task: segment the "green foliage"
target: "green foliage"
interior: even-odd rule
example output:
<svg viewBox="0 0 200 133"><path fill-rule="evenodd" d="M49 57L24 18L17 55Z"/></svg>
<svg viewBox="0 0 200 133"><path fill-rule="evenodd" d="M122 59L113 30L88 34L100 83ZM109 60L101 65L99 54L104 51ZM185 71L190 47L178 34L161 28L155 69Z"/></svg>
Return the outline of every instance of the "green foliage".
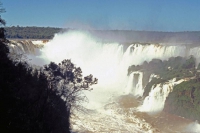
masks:
<svg viewBox="0 0 200 133"><path fill-rule="evenodd" d="M195 61L196 61L194 57L193 56L189 56L191 57L185 61L186 62L182 64L182 68L185 69L195 68Z"/></svg>
<svg viewBox="0 0 200 133"><path fill-rule="evenodd" d="M136 66L134 65L129 67L128 72L128 74L132 73L134 71L140 71L144 72L143 82L143 86L145 86L144 97L148 95L153 85L161 83L163 83L174 78L179 79L196 76L194 75L198 73L196 73L195 64L195 58L192 56L189 57L189 59L178 56L179 57L172 57L167 60L163 61L159 59L154 59L148 63L148 62L145 61L142 65L138 65ZM159 75L159 78L153 78L151 82L148 81L151 74Z"/></svg>
<svg viewBox="0 0 200 133"><path fill-rule="evenodd" d="M200 121L200 81L200 77L198 72L195 68L195 59L192 55L188 58L178 57L173 57L169 58L167 61L162 61L158 59L154 59L148 63L149 62L145 62L141 65L135 66L130 66L128 70L128 74L129 74L134 71L140 71L144 72L144 81L148 83L145 84L145 90L143 95L144 97L148 96L151 89L154 85L167 82L169 80L174 78L179 79L195 77L195 79L186 82L182 82L181 84L175 86L173 90L169 95L166 100L165 103L164 111L181 116L191 119ZM154 74L159 75L159 78L153 78L149 83L148 80L151 74ZM198 69L200 68L199 64Z"/></svg>
<svg viewBox="0 0 200 133"><path fill-rule="evenodd" d="M192 80L183 82L180 84L175 86L173 92L170 93L166 100L164 110L170 113L178 115L191 119L196 120L200 120L200 115L199 117L200 111L200 86L199 81L198 81L195 79Z"/></svg>

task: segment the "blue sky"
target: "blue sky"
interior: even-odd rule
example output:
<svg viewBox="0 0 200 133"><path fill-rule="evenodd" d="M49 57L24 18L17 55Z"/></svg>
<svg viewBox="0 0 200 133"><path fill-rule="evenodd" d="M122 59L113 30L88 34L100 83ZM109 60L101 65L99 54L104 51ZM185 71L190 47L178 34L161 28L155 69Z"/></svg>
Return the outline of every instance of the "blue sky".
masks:
<svg viewBox="0 0 200 133"><path fill-rule="evenodd" d="M7 12L0 15L7 21L7 26L37 26L52 27L71 28L94 29L109 29L118 30L122 29L131 30L145 30L168 31L200 31L200 0L0 0L3 4L3 6Z"/></svg>

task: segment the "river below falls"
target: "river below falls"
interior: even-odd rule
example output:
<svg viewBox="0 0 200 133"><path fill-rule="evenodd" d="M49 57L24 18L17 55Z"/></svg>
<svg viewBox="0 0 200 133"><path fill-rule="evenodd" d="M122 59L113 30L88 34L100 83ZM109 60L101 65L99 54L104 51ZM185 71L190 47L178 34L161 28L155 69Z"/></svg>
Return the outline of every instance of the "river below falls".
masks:
<svg viewBox="0 0 200 133"><path fill-rule="evenodd" d="M89 110L82 112L75 112L71 119L72 128L74 132L83 133L173 133L188 132L187 127L192 121L175 115L169 114L163 111L158 114L150 115L146 113L138 111L136 107L140 105L139 101L129 95L125 96L123 96L119 98L114 102L112 102L107 104L103 107L99 109L95 110Z"/></svg>

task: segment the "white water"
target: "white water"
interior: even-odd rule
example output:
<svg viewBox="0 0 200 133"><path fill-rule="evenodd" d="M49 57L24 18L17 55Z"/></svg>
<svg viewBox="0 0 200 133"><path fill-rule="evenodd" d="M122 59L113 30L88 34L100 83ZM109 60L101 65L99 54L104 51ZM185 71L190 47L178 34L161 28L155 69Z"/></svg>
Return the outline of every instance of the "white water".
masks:
<svg viewBox="0 0 200 133"><path fill-rule="evenodd" d="M185 56L184 52L186 48L185 46L178 46L180 47L172 46L148 45L143 46L139 44L129 46L125 52L123 52L123 46L117 43L111 43L103 44L98 42L94 39L88 34L80 32L71 31L67 33L55 35L54 39L50 41L46 44L42 50L42 55L39 57L46 60L45 64L51 61L58 63L65 59L72 59L72 62L81 67L84 75L92 74L98 78L99 83L95 86L93 92L85 92L90 101L87 108L99 108L109 101L112 97L117 96L124 94L129 93L136 95L142 96L143 92L142 84L142 76L140 73L140 81L135 88L131 89L127 86L128 77L127 76L127 70L129 66L135 64L135 65L143 63L144 60L149 61L153 59L153 58L166 59L173 56Z"/></svg>
<svg viewBox="0 0 200 133"><path fill-rule="evenodd" d="M198 121L196 121L194 122L189 124L184 131L185 132L198 133L200 132L200 123L199 125Z"/></svg>
<svg viewBox="0 0 200 133"><path fill-rule="evenodd" d="M153 85L149 94L149 96L147 96L144 100L143 104L139 107L138 106L139 111L151 113L154 113L152 114L160 112L163 110L165 101L170 92L172 92L173 88L176 84L180 84L182 82L187 80L183 79L182 79L178 81L175 80L177 79L173 79L169 81L169 82L157 84Z"/></svg>
<svg viewBox="0 0 200 133"><path fill-rule="evenodd" d="M144 92L143 84L142 79L143 81L143 72L132 72L129 76L127 85L125 90L127 91L126 94L130 94L128 93L132 94L137 97L139 96L142 97Z"/></svg>
<svg viewBox="0 0 200 133"><path fill-rule="evenodd" d="M110 132L114 132L119 133L123 132L132 133L144 133L148 132L150 133L156 130L156 129L151 126L150 124L146 123L144 119L138 118L135 114L134 116L132 111L127 112L127 115L123 114L118 111L112 109L109 109L105 110L100 110L98 111L102 113L92 112L88 113L90 114L80 113L76 116L78 118L73 118L73 128L80 132L81 131L85 133L90 132L95 132L93 133L100 132L106 132L104 133ZM124 113L126 112L121 111Z"/></svg>
<svg viewBox="0 0 200 133"><path fill-rule="evenodd" d="M36 51L37 53L37 48L41 48L42 46L42 45L46 44L42 41L32 41L26 40L20 41L14 40L16 41L10 41L8 44L9 50L11 54L26 54L24 53L32 54L36 55L37 54Z"/></svg>
<svg viewBox="0 0 200 133"><path fill-rule="evenodd" d="M132 125L130 123L126 123L124 118L126 115L117 113L107 115L109 111L104 109L104 106L110 103L113 103L115 97L126 94L132 94L135 96L142 96L144 91L142 84L142 80L143 74L140 72L136 72L132 73L128 78L127 74L127 70L130 65L137 65L142 63L145 61L150 61L155 58L165 60L170 57L183 56L187 56L192 53L195 57L200 58L198 52L200 48L198 47L188 50L187 51L185 46L165 46L150 44L152 45L145 45L136 44L129 46L125 52L123 50L123 45L116 43L111 43L103 44L96 41L93 37L88 34L82 32L72 31L70 32L61 34L57 34L52 40L48 42L40 52L40 55L32 60L33 63L39 65L43 65L52 61L58 63L65 59L72 59L72 62L81 67L83 71L83 75L93 74L94 76L98 78L99 83L97 85L93 86L94 90L90 92L85 92L89 100L89 104L85 105L88 109L96 110L95 114L91 118L86 115L81 115L80 113L79 119L74 119L74 123L80 119L80 121L74 124L74 128L79 129L78 127L84 123L87 123L87 125L80 128L81 131L85 128L96 128L95 130L91 129L90 131L97 132L99 127L109 129L110 126L109 123L115 123L114 129L118 126L123 125L123 128L118 130L130 132L132 128L135 131L149 131L150 133L152 127L147 123L145 121L141 122L140 118L133 117L134 121L138 121L145 127L151 127L149 128L145 128L138 126L137 122L133 122ZM144 101L143 105L140 107L141 111L152 112L156 112L162 110L164 106L164 102L168 94L172 89L175 82L163 85L164 86L158 85L152 89L149 96ZM109 110L115 112L118 110L118 107L114 107ZM139 74L138 79L134 78L134 74ZM108 124L101 126L101 121ZM136 80L139 82L133 84L134 80ZM38 61L39 58L42 61ZM85 121L82 124L81 121ZM96 120L96 122L92 122Z"/></svg>
<svg viewBox="0 0 200 133"><path fill-rule="evenodd" d="M189 52L189 55L194 55L195 58L196 56L196 65L197 67L200 62L200 47L193 47L195 48L191 48Z"/></svg>

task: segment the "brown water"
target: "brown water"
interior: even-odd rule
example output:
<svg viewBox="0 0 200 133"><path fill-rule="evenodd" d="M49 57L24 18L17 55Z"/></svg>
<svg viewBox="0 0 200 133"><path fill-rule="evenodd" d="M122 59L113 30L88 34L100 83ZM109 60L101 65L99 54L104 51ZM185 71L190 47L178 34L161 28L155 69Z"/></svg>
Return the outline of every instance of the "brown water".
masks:
<svg viewBox="0 0 200 133"><path fill-rule="evenodd" d="M136 108L140 104L138 100L134 99L136 98L129 96L123 96L119 98L114 102L108 104L103 107L105 108L100 109L97 111L88 111L84 113L82 112L78 112L71 118L73 130L77 132L90 133L108 133L106 132L113 133L179 133L184 132L186 128L192 121L175 115L169 114L165 112L161 112L158 114L154 115L150 115L146 113L142 112L138 112Z"/></svg>

